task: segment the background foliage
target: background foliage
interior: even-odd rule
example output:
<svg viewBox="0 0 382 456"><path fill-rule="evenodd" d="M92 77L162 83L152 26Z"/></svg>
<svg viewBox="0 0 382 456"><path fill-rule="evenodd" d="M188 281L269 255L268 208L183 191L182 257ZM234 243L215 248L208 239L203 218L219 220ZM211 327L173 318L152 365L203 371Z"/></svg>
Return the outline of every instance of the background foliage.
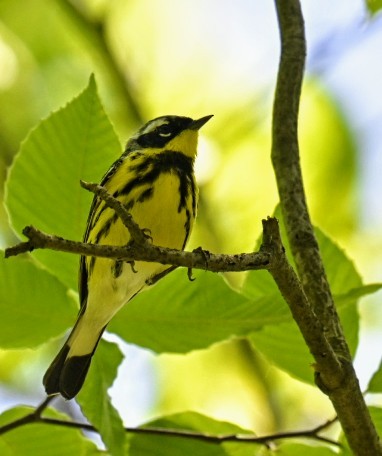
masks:
<svg viewBox="0 0 382 456"><path fill-rule="evenodd" d="M7 0L0 3L0 167L5 186L4 205L0 217L2 248L15 242L26 224L72 239L81 239L91 196L79 187L79 179L98 181L113 160L121 153L122 144L142 121L167 112L195 116L216 114L201 140L197 171L201 194L198 222L190 245L226 253L252 250L258 242L262 218L272 214L277 204L276 188L269 158L271 96L276 75L278 34L272 6L212 1L131 1L97 2L26 0L22 6ZM333 416L330 402L313 387L311 359L280 295L265 271L224 277L195 271L196 281L190 284L184 271L177 271L127 305L109 327L113 336L98 349L86 386L77 399L83 414L99 429L104 443L112 454L171 454L242 455L267 453L267 449L251 445L225 444L221 446L169 438L126 435L121 425L136 425L149 421L161 427L182 427L213 434L252 431L260 434L313 425ZM371 361L364 348L376 343L372 332L381 322L377 296L358 307L359 298L379 288L362 286L378 279L379 218L368 216L365 170L364 140L355 127L357 121L339 93L332 93L329 70L334 57L342 58L352 51L341 43L348 29L328 40L328 35L314 39L310 10L306 4L310 60L301 109L300 138L307 193L328 274L353 354L358 346L360 372L366 388L370 377L370 402L377 405L382 388L378 350ZM23 258L0 260L0 364L2 424L13 420L28 410L19 403L36 404L43 398L41 376L76 315L77 257L55 252L37 252ZM1 454L95 454L100 451L77 431L35 424L0 437ZM361 18L368 30L381 30L377 2L367 2L374 19L362 8L349 27L357 31ZM53 416L82 418L74 402L60 402ZM283 454L306 454L306 444L282 444ZM372 408L379 430L382 424L380 407ZM308 449L321 455L332 454L331 448ZM256 43L255 23L263 39ZM373 116L374 128L382 118ZM106 392L119 371L113 388ZM340 13L346 17L349 6ZM346 246L346 254L337 244Z"/></svg>

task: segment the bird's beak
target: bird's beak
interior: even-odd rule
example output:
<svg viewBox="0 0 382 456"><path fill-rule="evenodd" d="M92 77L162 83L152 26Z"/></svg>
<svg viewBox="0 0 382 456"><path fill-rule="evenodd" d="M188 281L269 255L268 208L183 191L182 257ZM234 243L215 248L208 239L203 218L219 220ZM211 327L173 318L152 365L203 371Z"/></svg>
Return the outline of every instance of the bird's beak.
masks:
<svg viewBox="0 0 382 456"><path fill-rule="evenodd" d="M213 115L209 115L207 116L206 116L196 120L193 120L188 128L188 129L193 130L198 130L209 120L213 117Z"/></svg>

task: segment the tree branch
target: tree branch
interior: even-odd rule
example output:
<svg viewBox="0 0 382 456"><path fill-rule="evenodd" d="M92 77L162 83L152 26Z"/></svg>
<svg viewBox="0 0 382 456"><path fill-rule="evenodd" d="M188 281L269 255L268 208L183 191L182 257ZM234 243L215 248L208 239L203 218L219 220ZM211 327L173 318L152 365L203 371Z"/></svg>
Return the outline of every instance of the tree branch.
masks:
<svg viewBox="0 0 382 456"><path fill-rule="evenodd" d="M281 37L281 55L273 111L272 160L277 182L282 211L292 252L304 291L317 321L316 325L321 328L323 334L331 348L330 352L323 352L321 356L316 356L315 346L308 345L316 360L317 384L330 398L335 408L350 446L356 455L382 455L382 447L364 401L352 363L351 356L342 330L311 223L306 201L300 164L297 128L300 95L305 61L305 47L304 24L299 0L275 0ZM301 315L293 314L308 344L308 336L309 324L303 330L304 311Z"/></svg>
<svg viewBox="0 0 382 456"><path fill-rule="evenodd" d="M277 219L273 218L268 218L268 220L263 220L263 242L261 248L270 253L272 260L268 269L289 307L294 318L317 364L315 367L316 371L323 364L327 375L336 375L339 366L337 360L336 354L325 336L322 324L315 314L311 307L303 288L293 268L288 262L282 242Z"/></svg>
<svg viewBox="0 0 382 456"><path fill-rule="evenodd" d="M128 262L137 261L156 262L162 264L169 264L194 269L200 269L215 272L235 272L260 269L267 269L270 261L269 253L265 252L244 253L231 255L225 254L214 254L197 248L194 252L183 251L156 246L149 243L144 245L134 244L130 246L124 246L118 247L114 246L90 244L67 240L57 236L46 234L31 226L24 228L23 233L28 237L29 241L18 244L5 250L6 258L39 249L47 249L83 255L115 259Z"/></svg>
<svg viewBox="0 0 382 456"><path fill-rule="evenodd" d="M251 443L264 444L268 446L271 442L294 438L308 438L320 441L339 447L342 446L336 441L319 434L332 425L337 420L335 418L320 425L307 430L277 433L259 437L251 434L239 434L211 435L193 431L167 428L147 427L134 428L128 427L124 428L126 432L132 434L157 435L178 438L184 438L219 444L226 442ZM0 427L0 435L23 426L30 424L37 423L85 430L91 432L99 432L96 428L90 424L71 421L66 421L42 416L43 412L54 397L49 395L33 412L24 416L19 419Z"/></svg>
<svg viewBox="0 0 382 456"><path fill-rule="evenodd" d="M327 335L336 352L345 359L351 360L348 348L344 339L320 254L318 245L310 219L306 200L300 163L298 139L298 112L305 58L305 46L304 25L299 0L288 0L286 1L276 1L281 37L282 50L273 110L272 161L276 176L282 211L289 241L299 276L313 309L319 318ZM331 379L329 375L327 387L330 387Z"/></svg>
<svg viewBox="0 0 382 456"><path fill-rule="evenodd" d="M156 435L197 440L206 442L219 444L227 442L250 443L264 444L267 445L274 441L296 438L308 438L322 441L335 446L341 447L340 443L332 439L320 435L318 434L331 426L338 418L335 418L311 429L299 431L283 432L261 436L257 436L249 434L235 434L213 435L193 431L168 428L146 427L135 428L129 427L124 428L127 433L149 435ZM92 432L98 432L94 426L84 423L72 422L49 418L39 417L38 422L66 427L77 428Z"/></svg>

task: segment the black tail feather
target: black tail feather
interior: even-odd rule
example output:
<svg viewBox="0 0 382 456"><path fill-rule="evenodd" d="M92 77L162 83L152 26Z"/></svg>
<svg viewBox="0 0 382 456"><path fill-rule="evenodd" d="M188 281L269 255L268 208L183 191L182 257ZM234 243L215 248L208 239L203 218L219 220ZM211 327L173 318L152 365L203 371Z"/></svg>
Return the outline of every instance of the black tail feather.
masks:
<svg viewBox="0 0 382 456"><path fill-rule="evenodd" d="M105 325L98 335L92 353L81 355L72 355L68 356L71 347L68 342L71 338L69 338L49 367L43 378L43 382L47 395L61 394L66 399L71 399L76 396L82 387L89 369L92 357L106 327Z"/></svg>
<svg viewBox="0 0 382 456"><path fill-rule="evenodd" d="M48 369L43 378L43 382L47 394L51 395L60 393L65 399L72 399L80 390L83 385L85 379L90 366L91 360L93 354L78 356L67 357L70 347L66 344L65 344Z"/></svg>
<svg viewBox="0 0 382 456"><path fill-rule="evenodd" d="M51 395L60 393L60 379L61 373L65 363L70 348L68 344L65 344L61 349L49 367L45 374L43 378L43 384L48 395Z"/></svg>
<svg viewBox="0 0 382 456"><path fill-rule="evenodd" d="M93 353L86 355L69 357L66 361L64 365L60 376L59 391L62 396L67 399L71 399L76 396L82 387L89 369Z"/></svg>

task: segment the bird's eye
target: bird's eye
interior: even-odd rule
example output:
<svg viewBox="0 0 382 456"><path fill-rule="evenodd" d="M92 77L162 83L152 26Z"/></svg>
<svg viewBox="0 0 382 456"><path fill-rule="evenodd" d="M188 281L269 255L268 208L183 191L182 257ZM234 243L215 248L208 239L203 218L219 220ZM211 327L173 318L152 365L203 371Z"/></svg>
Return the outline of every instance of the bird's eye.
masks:
<svg viewBox="0 0 382 456"><path fill-rule="evenodd" d="M171 127L168 125L170 124L163 124L157 128L157 132L160 136L164 137L168 137L171 136L172 132Z"/></svg>

